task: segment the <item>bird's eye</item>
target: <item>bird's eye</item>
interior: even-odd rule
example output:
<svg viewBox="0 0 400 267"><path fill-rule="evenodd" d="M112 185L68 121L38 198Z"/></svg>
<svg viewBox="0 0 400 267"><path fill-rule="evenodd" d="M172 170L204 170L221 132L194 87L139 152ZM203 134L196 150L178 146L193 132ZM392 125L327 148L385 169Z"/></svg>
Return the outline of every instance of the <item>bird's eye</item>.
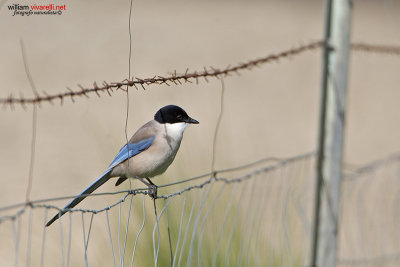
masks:
<svg viewBox="0 0 400 267"><path fill-rule="evenodd" d="M178 114L177 117L178 119L182 119L182 115L180 114Z"/></svg>

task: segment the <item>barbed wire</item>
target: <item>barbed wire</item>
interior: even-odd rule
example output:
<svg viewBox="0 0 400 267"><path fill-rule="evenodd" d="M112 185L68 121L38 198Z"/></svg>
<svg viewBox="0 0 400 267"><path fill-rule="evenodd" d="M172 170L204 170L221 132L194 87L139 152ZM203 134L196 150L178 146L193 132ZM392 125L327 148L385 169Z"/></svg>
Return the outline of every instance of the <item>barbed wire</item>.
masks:
<svg viewBox="0 0 400 267"><path fill-rule="evenodd" d="M95 93L98 97L102 97L100 93L106 93L110 96L116 90L127 91L122 87L134 87L138 90L138 86L145 89L145 86L156 84L160 85L165 84L169 86L172 83L176 85L187 83L191 83L194 81L198 84L201 77L208 83L208 78L217 78L229 76L234 73L238 75L240 71L246 70L250 70L261 65L278 61L283 58L289 58L296 55L302 54L303 52L315 50L323 46L324 41L316 41L304 45L300 45L296 47L279 52L270 54L264 57L231 66L230 64L225 69L220 69L210 66L209 68L205 67L202 71L196 71L190 72L188 67L185 72L179 74L176 70L168 76L155 75L151 78L143 78L134 77L130 80L126 80L119 82L108 82L104 81L100 87L95 81L92 87L84 87L78 83L79 90L74 91L68 86L67 91L55 94L49 94L42 90L42 94L36 93L34 97L26 98L21 93L20 97L16 97L11 94L6 98L0 98L0 105L13 109L15 105L20 105L25 109L30 104L41 106L39 105L43 102L48 102L53 105L55 101L59 99L61 106L66 98L70 98L72 102L75 102L75 98L83 96L89 98L89 95ZM351 50L358 51L396 55L400 55L400 46L392 45L380 45L358 42L351 44Z"/></svg>
<svg viewBox="0 0 400 267"><path fill-rule="evenodd" d="M298 55L304 52L314 50L322 46L323 42L321 41L317 41L304 45L302 45L276 53L270 54L264 57L231 66L230 64L225 69L220 69L212 67L204 67L203 70L190 72L188 67L184 73L179 74L176 70L168 76L155 75L150 78L143 78L134 77L130 80L125 79L124 81L118 82L108 82L104 81L100 87L95 81L92 87L86 88L79 84L77 86L81 89L75 92L69 87L67 87L67 91L55 94L49 94L43 90L42 95L38 94L31 98L25 98L21 93L20 97L15 97L11 94L6 98L0 98L0 105L8 106L12 109L15 104L19 104L24 108L29 104L39 105L43 102L48 102L52 104L58 99L62 105L66 98L70 98L72 102L75 102L75 97L81 97L83 96L88 98L90 94L95 94L99 97L101 97L101 93L106 93L110 96L116 90L126 91L125 86L145 89L145 86L156 84L160 85L165 84L169 86L172 83L176 85L184 83L191 83L194 81L198 84L201 77L207 82L209 77L218 78L222 76L226 77L234 73L238 74L241 71L246 69L250 70L263 64L275 62L283 58L289 58L293 56Z"/></svg>
<svg viewBox="0 0 400 267"><path fill-rule="evenodd" d="M385 45L369 44L361 42L356 42L351 44L351 49L355 51L360 51L376 53L385 54L400 55L400 46L392 45Z"/></svg>

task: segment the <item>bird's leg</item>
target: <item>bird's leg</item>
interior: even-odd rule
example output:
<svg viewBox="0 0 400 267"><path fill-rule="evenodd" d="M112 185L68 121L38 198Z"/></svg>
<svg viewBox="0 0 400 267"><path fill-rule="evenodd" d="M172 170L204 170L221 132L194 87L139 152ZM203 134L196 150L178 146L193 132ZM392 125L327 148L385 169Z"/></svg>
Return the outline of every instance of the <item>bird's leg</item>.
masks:
<svg viewBox="0 0 400 267"><path fill-rule="evenodd" d="M154 199L158 198L157 197L157 186L147 177L146 176L147 183L143 178L139 177L135 177L138 179L143 183L149 188L149 195Z"/></svg>

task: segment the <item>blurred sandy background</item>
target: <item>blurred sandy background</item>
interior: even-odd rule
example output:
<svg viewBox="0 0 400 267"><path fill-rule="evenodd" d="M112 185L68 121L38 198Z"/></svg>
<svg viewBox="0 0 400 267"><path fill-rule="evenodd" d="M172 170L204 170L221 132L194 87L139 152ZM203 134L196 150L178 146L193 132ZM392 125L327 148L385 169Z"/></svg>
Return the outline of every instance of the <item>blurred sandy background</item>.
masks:
<svg viewBox="0 0 400 267"><path fill-rule="evenodd" d="M284 50L300 44L322 39L323 1L304 1L133 1L133 41L132 70L133 76L143 78L166 74L171 71L200 70L205 66L222 67ZM19 41L24 39L31 73L39 91L51 94L65 91L67 86L77 90L77 84L90 87L94 81L121 81L127 77L129 44L128 25L129 1L40 1L40 3L66 4L67 10L60 16L48 16L12 17L7 4L26 3L9 1L0 11L0 97L22 93L26 96L32 95L24 70ZM268 156L287 157L315 150L318 123L321 52L317 50L259 68L226 78L225 108L217 144L217 168L234 166ZM35 164L31 199L73 195L79 192L106 168L125 141L126 95L120 90L110 97L106 95L76 98L76 103L66 100L63 106L44 103L38 112ZM360 165L400 150L400 115L399 108L400 90L400 57L360 53L354 53L351 59L345 151L346 162ZM158 184L207 172L210 168L213 136L219 110L220 81L211 78L209 83L162 86L148 86L146 91L130 89L128 137L139 127L152 118L157 109L167 104L179 104L193 117L200 121L200 125L188 128L177 157L166 173L155 180ZM2 172L0 180L0 206L23 202L25 198L30 156L32 109L24 110L17 106L13 112L8 109L0 111L0 164ZM400 44L400 1L354 1L352 40L369 43L388 44ZM102 187L99 192L116 190L111 182Z"/></svg>

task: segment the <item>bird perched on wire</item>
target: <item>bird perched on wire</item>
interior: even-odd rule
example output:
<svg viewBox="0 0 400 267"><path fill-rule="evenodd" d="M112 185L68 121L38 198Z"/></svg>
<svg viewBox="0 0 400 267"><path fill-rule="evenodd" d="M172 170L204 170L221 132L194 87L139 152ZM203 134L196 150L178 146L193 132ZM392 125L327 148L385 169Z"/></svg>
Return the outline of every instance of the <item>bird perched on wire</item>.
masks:
<svg viewBox="0 0 400 267"><path fill-rule="evenodd" d="M115 185L117 186L129 178L137 178L149 187L150 195L155 199L157 192L157 186L153 184L149 177L153 177L164 173L169 166L173 161L180 146L184 131L188 124L197 124L200 122L190 117L181 107L174 105L167 105L156 112L154 119L145 124L134 134L126 145L122 148L104 173L88 187L83 191L62 210L49 221L46 226L50 225L64 214L70 209L74 207L95 190L103 184L113 177L119 177Z"/></svg>

